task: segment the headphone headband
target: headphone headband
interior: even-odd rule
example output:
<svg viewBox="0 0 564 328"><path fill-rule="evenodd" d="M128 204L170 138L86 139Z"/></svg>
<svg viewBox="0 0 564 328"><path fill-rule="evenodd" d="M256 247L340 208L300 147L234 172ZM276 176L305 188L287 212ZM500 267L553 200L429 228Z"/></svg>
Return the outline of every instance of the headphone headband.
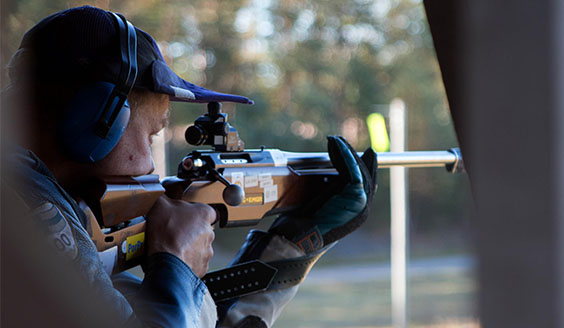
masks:
<svg viewBox="0 0 564 328"><path fill-rule="evenodd" d="M117 85L124 93L129 94L137 76L137 42L135 29L132 24L127 21L121 14L110 12L115 19L119 30L121 65L119 79Z"/></svg>
<svg viewBox="0 0 564 328"><path fill-rule="evenodd" d="M120 52L121 64L120 71L116 85L110 96L110 101L107 102L98 121L95 126L95 134L104 139L108 134L128 96L135 82L137 75L137 38L135 28L120 14L109 12L115 19L119 30ZM111 100L116 99L116 101Z"/></svg>

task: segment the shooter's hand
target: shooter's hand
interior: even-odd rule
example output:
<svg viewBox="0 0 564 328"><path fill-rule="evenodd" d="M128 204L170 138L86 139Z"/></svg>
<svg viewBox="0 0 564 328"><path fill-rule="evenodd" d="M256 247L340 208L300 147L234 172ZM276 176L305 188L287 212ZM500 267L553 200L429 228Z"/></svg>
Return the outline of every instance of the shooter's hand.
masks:
<svg viewBox="0 0 564 328"><path fill-rule="evenodd" d="M209 262L213 254L212 243L215 236L211 226L216 218L216 213L210 206L199 203L190 203L180 200L171 199L164 195L159 198L146 217L147 223L147 229L148 255L160 252L168 252L182 259L194 272L198 277L202 277L207 271Z"/></svg>
<svg viewBox="0 0 564 328"><path fill-rule="evenodd" d="M369 148L360 159L353 149L343 137L329 136L328 141L328 150L332 163L339 173L339 178L333 185L317 194L308 205L289 215L282 216L275 221L269 231L278 234L295 243L307 253L311 252L340 239L356 229L365 221L368 215L370 202L376 187L376 181L377 163L375 153Z"/></svg>

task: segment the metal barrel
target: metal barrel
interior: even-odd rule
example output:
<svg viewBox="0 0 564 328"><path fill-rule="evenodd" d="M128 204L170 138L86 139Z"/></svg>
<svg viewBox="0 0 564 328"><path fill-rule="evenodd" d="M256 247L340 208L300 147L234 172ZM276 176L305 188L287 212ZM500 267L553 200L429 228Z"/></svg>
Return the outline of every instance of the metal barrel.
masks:
<svg viewBox="0 0 564 328"><path fill-rule="evenodd" d="M395 152L377 152L378 168L388 168L396 166L400 166L412 168L437 167L446 167L450 171L457 172L462 170L462 159L460 152L457 148L444 151L417 151ZM315 153L283 152L290 166L303 167L313 166L324 167L330 167L331 164L328 153L319 152ZM361 156L362 152L357 154Z"/></svg>

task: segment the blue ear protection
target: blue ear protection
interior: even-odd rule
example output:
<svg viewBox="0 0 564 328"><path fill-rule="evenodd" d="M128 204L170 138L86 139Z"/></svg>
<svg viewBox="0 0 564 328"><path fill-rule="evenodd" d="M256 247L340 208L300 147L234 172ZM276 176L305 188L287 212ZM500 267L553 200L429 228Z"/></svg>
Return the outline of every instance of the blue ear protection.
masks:
<svg viewBox="0 0 564 328"><path fill-rule="evenodd" d="M105 82L96 82L79 91L71 101L59 129L61 139L68 153L76 160L82 162L96 162L104 158L117 144L126 129L130 115L130 110L127 98L135 82L137 74L137 39L134 27L121 15L111 13L115 19L119 28L121 65L119 78L116 84Z"/></svg>

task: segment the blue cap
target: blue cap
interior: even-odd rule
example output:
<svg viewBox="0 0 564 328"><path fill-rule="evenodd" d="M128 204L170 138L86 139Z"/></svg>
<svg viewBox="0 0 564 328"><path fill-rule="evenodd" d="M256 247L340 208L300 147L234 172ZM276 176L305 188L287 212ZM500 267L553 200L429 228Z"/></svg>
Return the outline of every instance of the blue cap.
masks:
<svg viewBox="0 0 564 328"><path fill-rule="evenodd" d="M73 85L77 83L85 83L96 81L117 82L121 65L118 31L110 12L90 6L83 6L62 11L51 15L41 21L25 34L19 49L31 50L33 60L32 69L36 78L54 82ZM216 92L193 84L185 80L172 71L165 61L155 40L147 33L136 27L137 37L137 54L138 76L133 87L169 95L172 101L204 103L213 102L233 102L245 104L255 103L247 97Z"/></svg>

